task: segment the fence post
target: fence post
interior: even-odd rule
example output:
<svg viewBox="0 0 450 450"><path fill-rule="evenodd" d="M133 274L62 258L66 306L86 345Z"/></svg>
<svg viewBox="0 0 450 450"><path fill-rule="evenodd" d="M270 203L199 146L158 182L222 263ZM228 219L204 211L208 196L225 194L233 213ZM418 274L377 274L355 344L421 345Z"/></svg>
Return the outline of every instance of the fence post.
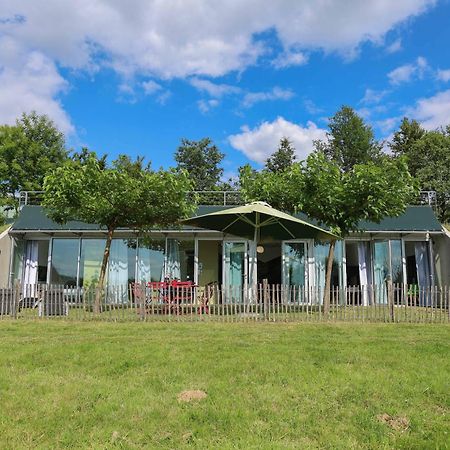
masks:
<svg viewBox="0 0 450 450"><path fill-rule="evenodd" d="M389 276L387 279L387 286L388 302L389 314L390 322L395 322L394 311L394 293L392 280Z"/></svg>
<svg viewBox="0 0 450 450"><path fill-rule="evenodd" d="M269 288L268 281L267 279L263 279L263 302L264 316L263 314L264 320L268 320L268 316L269 298Z"/></svg>

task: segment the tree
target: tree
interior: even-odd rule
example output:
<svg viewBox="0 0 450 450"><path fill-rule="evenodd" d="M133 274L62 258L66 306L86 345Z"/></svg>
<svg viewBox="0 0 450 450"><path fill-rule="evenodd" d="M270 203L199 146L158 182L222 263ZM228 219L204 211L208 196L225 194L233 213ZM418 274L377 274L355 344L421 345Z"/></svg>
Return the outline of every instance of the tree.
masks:
<svg viewBox="0 0 450 450"><path fill-rule="evenodd" d="M122 227L144 232L154 226L166 226L174 223L190 214L194 207L192 197L187 198L192 185L185 171L165 170L152 171L149 165L144 166L141 157L134 161L122 155L109 166L105 166L94 152L84 154L82 160L69 161L46 176L44 183L44 197L43 206L51 219L60 224L75 220L98 224L106 229L107 235L95 300L94 309L96 313L100 311L101 298L109 256L112 239L117 228Z"/></svg>
<svg viewBox="0 0 450 450"><path fill-rule="evenodd" d="M295 154L295 150L290 141L284 136L280 141L279 146L276 152L268 158L265 164L266 169L271 172L280 172L288 169L294 163L296 158Z"/></svg>
<svg viewBox="0 0 450 450"><path fill-rule="evenodd" d="M437 212L440 220L444 222L450 220L450 132L449 127L444 130L425 131L417 121L404 118L399 129L394 135L390 146L395 156L407 156L409 170L414 177L416 177L422 190L432 190L437 192Z"/></svg>
<svg viewBox="0 0 450 450"><path fill-rule="evenodd" d="M199 141L194 141L183 139L175 154L175 158L178 170L186 170L193 183L194 189L199 191L204 190L215 190L223 173L223 169L219 166L225 155L213 144L210 138L204 138Z"/></svg>
<svg viewBox="0 0 450 450"><path fill-rule="evenodd" d="M304 165L295 162L290 170L279 173L264 171L253 173L247 170L241 173L241 181L244 195L247 201L261 200L268 201L271 205L291 212L302 211L323 225L329 227L332 232L341 238L345 238L350 232L360 230L360 222L364 220L378 222L387 216L397 216L402 213L417 191L417 187L408 171L405 159L380 158L376 163L356 164L348 171L343 171L339 163L329 159L322 151L314 151L307 159ZM330 240L323 305L325 315L329 315L332 265L336 240Z"/></svg>
<svg viewBox="0 0 450 450"><path fill-rule="evenodd" d="M18 192L22 190L41 190L46 172L64 163L68 157L68 153L65 147L64 135L58 130L53 122L46 116L33 112L29 114L25 114L17 121L15 126L0 125L0 195L3 199L3 203L11 207L17 208L17 202L15 198Z"/></svg>
<svg viewBox="0 0 450 450"><path fill-rule="evenodd" d="M424 136L426 132L416 120L409 120L408 118L404 117L401 123L400 127L398 131L394 133L392 140L393 141L388 144L395 156L407 155L415 142L419 140Z"/></svg>
<svg viewBox="0 0 450 450"><path fill-rule="evenodd" d="M347 106L343 106L329 121L329 130L326 141L316 141L314 144L316 149L324 153L329 160L333 161L345 172L350 171L355 164L360 164L376 160L380 157L381 151L381 145L375 140L372 128L364 123L363 119L357 115L353 109Z"/></svg>

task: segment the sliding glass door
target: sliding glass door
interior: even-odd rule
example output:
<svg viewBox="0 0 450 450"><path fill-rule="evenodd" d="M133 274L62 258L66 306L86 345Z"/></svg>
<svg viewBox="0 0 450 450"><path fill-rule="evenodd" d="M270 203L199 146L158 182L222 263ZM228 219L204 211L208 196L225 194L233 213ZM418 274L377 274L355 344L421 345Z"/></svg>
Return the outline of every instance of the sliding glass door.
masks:
<svg viewBox="0 0 450 450"><path fill-rule="evenodd" d="M237 303L243 301L243 289L247 286L248 262L247 241L223 241L223 278L224 300L228 303Z"/></svg>
<svg viewBox="0 0 450 450"><path fill-rule="evenodd" d="M308 252L307 243L304 241L284 241L282 245L282 283L287 294L287 302L302 302L308 297L307 293L308 267L307 263L308 259Z"/></svg>

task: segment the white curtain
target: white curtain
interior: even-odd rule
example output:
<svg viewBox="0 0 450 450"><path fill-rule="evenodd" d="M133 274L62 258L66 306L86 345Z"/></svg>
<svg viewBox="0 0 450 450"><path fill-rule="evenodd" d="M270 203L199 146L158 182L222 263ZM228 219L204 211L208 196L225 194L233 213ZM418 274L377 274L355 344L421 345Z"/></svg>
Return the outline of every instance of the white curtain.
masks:
<svg viewBox="0 0 450 450"><path fill-rule="evenodd" d="M27 243L25 255L25 267L23 285L25 291L24 294L25 297L35 297L35 286L38 280L37 278L38 274L38 241L28 241Z"/></svg>
<svg viewBox="0 0 450 450"><path fill-rule="evenodd" d="M419 286L423 287L430 286L431 282L431 278L429 258L428 249L428 242L415 242L415 254L418 282Z"/></svg>
<svg viewBox="0 0 450 450"><path fill-rule="evenodd" d="M140 283L144 282L148 282L152 280L151 275L150 251L147 247L139 247L138 252L139 257L138 258L138 268L137 281Z"/></svg>
<svg viewBox="0 0 450 450"><path fill-rule="evenodd" d="M181 268L180 253L179 244L178 240L174 239L167 239L167 264L165 273L166 277L168 277L172 280L181 280Z"/></svg>
<svg viewBox="0 0 450 450"><path fill-rule="evenodd" d="M126 286L128 283L128 251L127 246L124 241L118 239L112 241L111 246L109 263L108 284L112 286Z"/></svg>
<svg viewBox="0 0 450 450"><path fill-rule="evenodd" d="M363 305L369 305L369 285L372 285L372 274L370 260L370 248L368 242L358 242L358 258L359 272L360 284L362 291L362 299Z"/></svg>

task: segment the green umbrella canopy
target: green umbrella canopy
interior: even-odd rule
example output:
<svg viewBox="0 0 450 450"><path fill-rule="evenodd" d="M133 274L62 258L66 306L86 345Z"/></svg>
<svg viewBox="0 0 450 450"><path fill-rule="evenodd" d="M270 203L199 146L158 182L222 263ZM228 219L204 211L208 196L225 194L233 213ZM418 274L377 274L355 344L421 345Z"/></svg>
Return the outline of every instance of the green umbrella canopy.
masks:
<svg viewBox="0 0 450 450"><path fill-rule="evenodd" d="M337 236L324 229L276 209L263 202L252 202L252 203L207 214L187 219L182 221L183 223L201 228L219 231L240 237L250 239L257 241L276 240L282 240L310 238L321 240L326 240L339 239Z"/></svg>

